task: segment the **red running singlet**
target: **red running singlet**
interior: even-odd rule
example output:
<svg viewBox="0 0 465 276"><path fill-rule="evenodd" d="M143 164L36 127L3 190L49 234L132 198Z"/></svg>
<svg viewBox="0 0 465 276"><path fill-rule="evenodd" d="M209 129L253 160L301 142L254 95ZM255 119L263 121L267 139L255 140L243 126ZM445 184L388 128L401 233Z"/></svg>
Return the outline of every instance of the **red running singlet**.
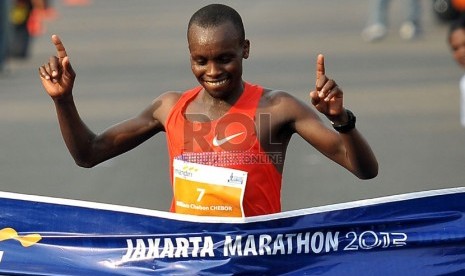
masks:
<svg viewBox="0 0 465 276"><path fill-rule="evenodd" d="M263 215L282 211L280 199L282 176L273 164L273 156L264 152L257 137L255 118L256 110L263 92L262 87L245 83L242 95L226 114L215 120L210 120L205 117L198 121L191 121L186 119L185 112L188 105L202 90L200 86L184 92L170 112L166 122L166 130L170 164L170 172L174 195L170 210L177 213L211 216L228 216L237 217Z"/></svg>

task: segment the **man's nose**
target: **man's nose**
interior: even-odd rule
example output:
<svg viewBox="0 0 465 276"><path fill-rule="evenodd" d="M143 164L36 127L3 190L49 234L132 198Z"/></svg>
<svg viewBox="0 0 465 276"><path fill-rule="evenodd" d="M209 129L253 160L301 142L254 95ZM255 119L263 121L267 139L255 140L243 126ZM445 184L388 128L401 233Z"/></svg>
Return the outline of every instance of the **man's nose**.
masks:
<svg viewBox="0 0 465 276"><path fill-rule="evenodd" d="M208 76L212 76L212 77L220 75L222 70L221 71L221 66L215 62L211 62L208 64L207 71Z"/></svg>

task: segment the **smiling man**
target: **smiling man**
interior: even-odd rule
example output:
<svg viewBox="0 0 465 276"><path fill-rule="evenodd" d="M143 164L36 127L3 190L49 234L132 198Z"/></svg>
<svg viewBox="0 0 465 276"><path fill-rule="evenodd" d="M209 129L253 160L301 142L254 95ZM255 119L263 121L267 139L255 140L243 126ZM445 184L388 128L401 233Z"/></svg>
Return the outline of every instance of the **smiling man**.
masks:
<svg viewBox="0 0 465 276"><path fill-rule="evenodd" d="M242 77L243 60L249 58L250 42L246 38L241 16L233 9L225 5L213 4L204 7L196 12L189 22L187 34L192 72L201 85L184 92L166 92L157 98L137 116L113 126L100 134L95 134L82 122L74 103L72 93L75 76L65 49L58 35L51 36L58 54L38 69L44 88L54 101L63 137L70 152L78 165L85 167L91 167L134 148L159 132L166 132L173 192L171 211L178 213L207 216L245 217L281 212L281 183L287 147L292 135L296 133L326 156L362 179L374 178L378 172L378 165L371 148L355 127L355 115L343 107L343 93L335 81L326 76L323 55L318 55L316 69L316 87L310 94L311 106L299 100L287 92L270 89L244 81ZM334 129L328 128L320 118L317 111L324 115L333 123Z"/></svg>

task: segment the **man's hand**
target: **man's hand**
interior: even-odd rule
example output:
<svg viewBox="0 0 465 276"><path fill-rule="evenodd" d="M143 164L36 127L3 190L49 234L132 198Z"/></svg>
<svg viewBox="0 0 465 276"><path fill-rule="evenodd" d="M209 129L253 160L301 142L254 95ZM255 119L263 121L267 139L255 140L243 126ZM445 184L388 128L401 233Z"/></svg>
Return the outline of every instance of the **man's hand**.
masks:
<svg viewBox="0 0 465 276"><path fill-rule="evenodd" d="M317 58L316 69L316 86L315 90L310 92L310 97L312 103L318 111L327 116L330 120L335 121L344 121L344 117L348 116L344 113L343 102L343 93L342 91L333 79L330 79L326 76L325 71L324 56L320 53Z"/></svg>
<svg viewBox="0 0 465 276"><path fill-rule="evenodd" d="M74 83L75 77L76 75L71 65L65 48L59 37L53 34L51 39L56 48L57 56L50 57L49 62L42 65L39 69L39 73L41 80L43 86L48 94L53 98L59 98L71 94Z"/></svg>

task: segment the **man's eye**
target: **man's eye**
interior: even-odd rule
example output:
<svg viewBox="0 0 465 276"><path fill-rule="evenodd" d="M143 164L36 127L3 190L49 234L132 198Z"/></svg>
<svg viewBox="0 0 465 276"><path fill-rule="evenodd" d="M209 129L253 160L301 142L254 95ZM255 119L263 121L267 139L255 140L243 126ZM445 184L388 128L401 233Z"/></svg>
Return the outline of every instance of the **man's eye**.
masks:
<svg viewBox="0 0 465 276"><path fill-rule="evenodd" d="M219 61L220 63L225 64L231 62L231 58L229 57L222 57L224 58L220 58Z"/></svg>

